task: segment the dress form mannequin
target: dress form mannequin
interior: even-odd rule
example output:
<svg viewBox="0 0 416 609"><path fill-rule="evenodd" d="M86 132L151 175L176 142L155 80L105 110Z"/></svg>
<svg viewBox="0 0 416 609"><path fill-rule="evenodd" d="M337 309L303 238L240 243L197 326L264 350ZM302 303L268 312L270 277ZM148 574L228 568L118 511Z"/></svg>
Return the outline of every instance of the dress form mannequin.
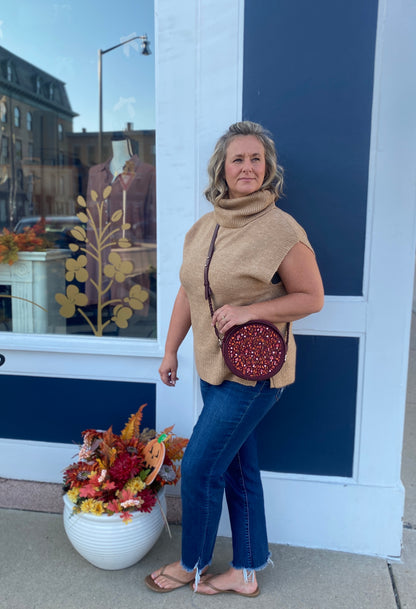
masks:
<svg viewBox="0 0 416 609"><path fill-rule="evenodd" d="M119 140L112 140L112 146L113 156L110 163L110 170L113 176L113 182L118 175L122 172L126 162L132 157L132 153L130 141L127 139L123 139Z"/></svg>

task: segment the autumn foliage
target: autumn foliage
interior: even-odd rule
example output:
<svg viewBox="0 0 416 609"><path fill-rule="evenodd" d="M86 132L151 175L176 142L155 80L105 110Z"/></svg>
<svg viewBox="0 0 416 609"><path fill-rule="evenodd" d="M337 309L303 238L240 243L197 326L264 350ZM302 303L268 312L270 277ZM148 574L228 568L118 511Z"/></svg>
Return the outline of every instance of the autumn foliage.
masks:
<svg viewBox="0 0 416 609"><path fill-rule="evenodd" d="M0 263L6 263L10 265L14 264L18 259L18 253L25 251L41 251L47 248L48 244L45 235L45 220L44 218L32 227L25 227L24 231L18 234L5 229L0 235Z"/></svg>
<svg viewBox="0 0 416 609"><path fill-rule="evenodd" d="M131 511L149 512L157 501L157 494L165 484L176 484L180 477L180 469L179 462L182 457L188 440L175 436L172 432L173 427L169 427L159 434L152 430L145 429L141 431L144 404L137 412L131 415L120 435L115 434L111 427L105 431L89 429L82 432L83 442L78 455L78 461L65 469L63 489L74 504L74 512L86 512L97 515L118 513L126 523L131 519ZM156 438L163 440L165 447L164 461L156 477L149 485L146 481L151 471L145 461L144 452L147 443Z"/></svg>

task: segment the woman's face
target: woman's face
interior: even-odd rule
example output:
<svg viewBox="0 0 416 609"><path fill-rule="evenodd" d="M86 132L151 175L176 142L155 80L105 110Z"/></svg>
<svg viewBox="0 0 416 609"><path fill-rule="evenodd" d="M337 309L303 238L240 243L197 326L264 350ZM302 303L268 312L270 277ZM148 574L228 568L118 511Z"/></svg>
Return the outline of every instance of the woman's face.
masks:
<svg viewBox="0 0 416 609"><path fill-rule="evenodd" d="M253 135L238 135L233 138L229 144L226 152L225 163L225 179L227 183L229 192L229 198L236 198L248 195L260 189L264 180L266 169L265 152L263 144Z"/></svg>

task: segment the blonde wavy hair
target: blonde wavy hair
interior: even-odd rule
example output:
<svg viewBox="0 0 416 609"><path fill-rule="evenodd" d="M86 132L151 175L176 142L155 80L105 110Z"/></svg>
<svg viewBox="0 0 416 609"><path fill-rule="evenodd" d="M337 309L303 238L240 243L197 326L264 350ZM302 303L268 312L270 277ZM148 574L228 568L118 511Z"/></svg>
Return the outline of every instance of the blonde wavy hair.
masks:
<svg viewBox="0 0 416 609"><path fill-rule="evenodd" d="M204 193L206 197L212 204L215 204L221 199L228 196L228 188L225 178L225 160L228 147L233 138L237 136L253 135L264 145L266 169L264 181L260 190L268 190L274 194L278 200L283 194L283 175L284 171L277 161L277 156L274 143L269 132L259 124L249 121L242 121L231 125L227 131L219 139L209 162L208 167L209 184Z"/></svg>

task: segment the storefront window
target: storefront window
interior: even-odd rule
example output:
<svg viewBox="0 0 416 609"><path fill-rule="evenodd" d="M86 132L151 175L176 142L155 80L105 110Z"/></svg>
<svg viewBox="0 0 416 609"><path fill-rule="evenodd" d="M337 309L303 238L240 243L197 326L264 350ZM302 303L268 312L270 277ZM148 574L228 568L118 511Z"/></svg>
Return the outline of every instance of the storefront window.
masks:
<svg viewBox="0 0 416 609"><path fill-rule="evenodd" d="M96 3L84 3L81 16L78 8L65 1L43 0L42 11L29 0L21 0L17 15L12 6L3 8L0 63L7 67L0 75L0 119L2 124L0 166L0 332L10 332L156 339L156 172L154 106L154 35L153 2L139 3L127 0L114 20L114 3L106 0L100 3L98 24ZM8 111L12 112L13 120L7 121Z"/></svg>

